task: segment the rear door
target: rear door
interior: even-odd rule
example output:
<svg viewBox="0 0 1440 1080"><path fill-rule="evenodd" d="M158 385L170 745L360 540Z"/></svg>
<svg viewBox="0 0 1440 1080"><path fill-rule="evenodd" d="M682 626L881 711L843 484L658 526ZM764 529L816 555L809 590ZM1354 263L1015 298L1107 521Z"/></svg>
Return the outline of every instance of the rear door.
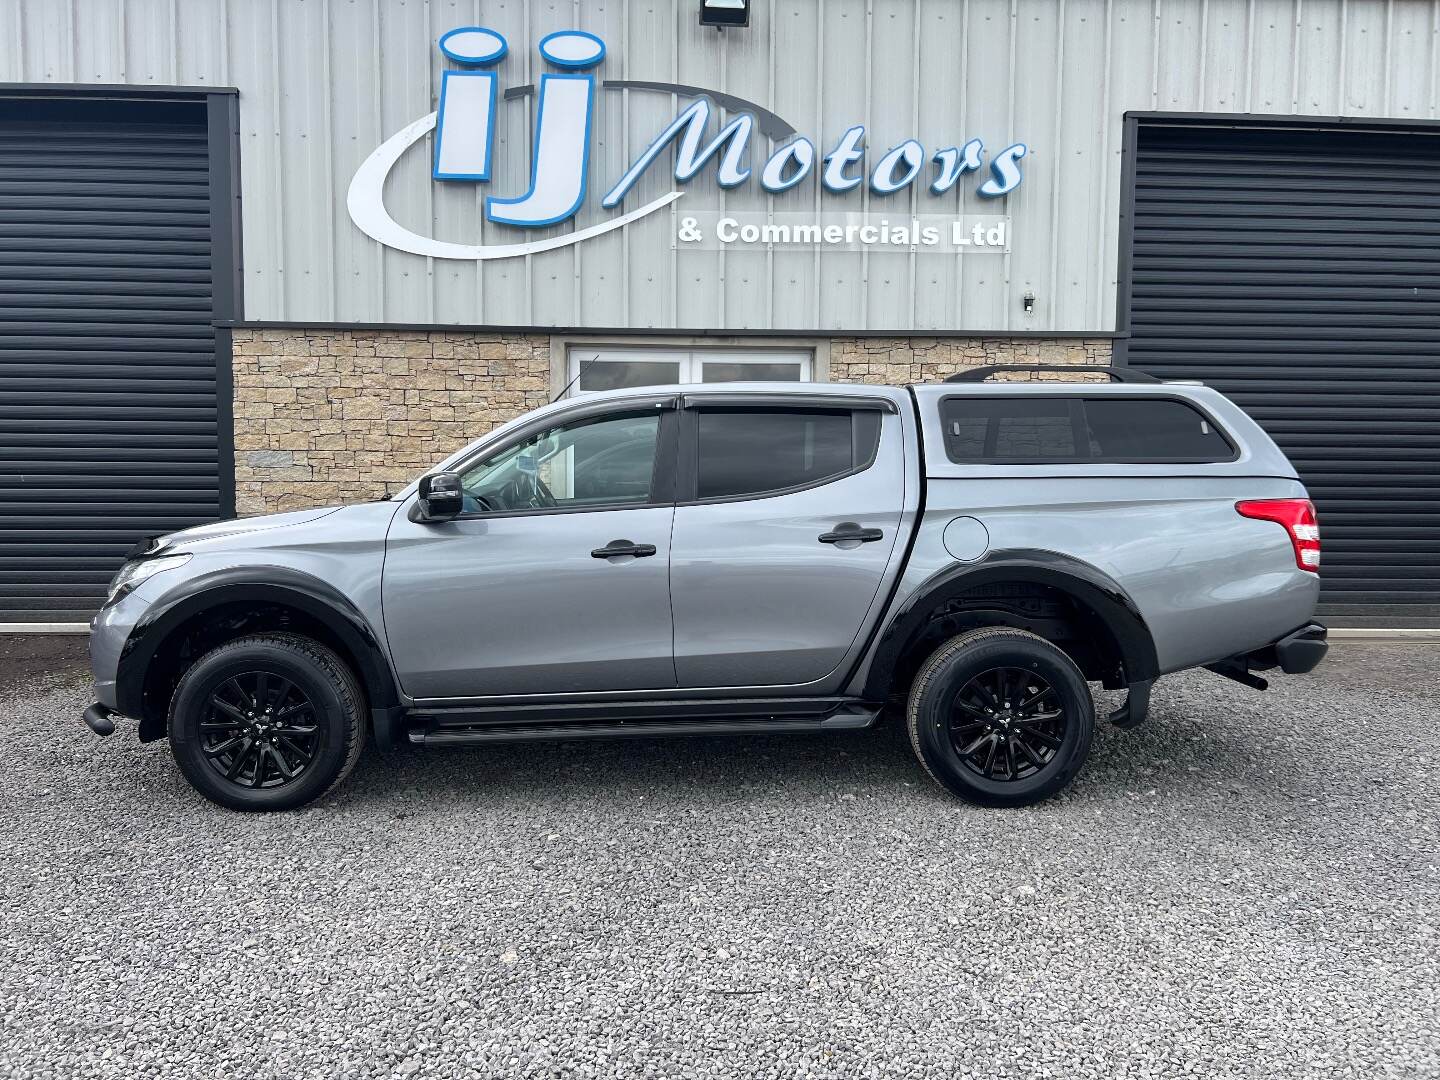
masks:
<svg viewBox="0 0 1440 1080"><path fill-rule="evenodd" d="M818 682L836 670L865 626L897 548L905 495L904 431L894 404L884 399L717 394L687 396L680 426L680 482L683 498L676 510L671 546L671 584L677 680L681 688L795 685Z"/></svg>

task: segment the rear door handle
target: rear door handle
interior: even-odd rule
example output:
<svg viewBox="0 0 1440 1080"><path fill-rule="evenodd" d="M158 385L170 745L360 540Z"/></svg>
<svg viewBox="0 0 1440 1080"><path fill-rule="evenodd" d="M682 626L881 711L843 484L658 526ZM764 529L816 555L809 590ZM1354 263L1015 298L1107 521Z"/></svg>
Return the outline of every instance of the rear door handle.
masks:
<svg viewBox="0 0 1440 1080"><path fill-rule="evenodd" d="M591 550L591 557L598 559L606 559L619 556L633 556L639 558L654 556L657 552L656 546L649 544L636 544L626 539L618 539L610 542L607 546Z"/></svg>
<svg viewBox="0 0 1440 1080"><path fill-rule="evenodd" d="M820 535L818 539L820 543L836 544L846 541L872 542L881 540L884 536L882 529L872 528L863 528L856 522L841 522L835 526L834 530Z"/></svg>

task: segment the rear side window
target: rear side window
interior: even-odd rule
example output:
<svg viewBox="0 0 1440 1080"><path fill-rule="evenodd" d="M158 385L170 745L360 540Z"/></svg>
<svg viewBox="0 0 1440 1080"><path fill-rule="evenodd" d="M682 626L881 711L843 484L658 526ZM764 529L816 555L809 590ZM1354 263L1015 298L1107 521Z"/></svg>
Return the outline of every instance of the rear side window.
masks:
<svg viewBox="0 0 1440 1080"><path fill-rule="evenodd" d="M948 397L940 403L947 455L955 463L1072 463L1083 462L1148 463L1190 463L1230 461L1237 455L1234 446L1207 415L1186 402L1171 398L1128 397L976 397Z"/></svg>
<svg viewBox="0 0 1440 1080"><path fill-rule="evenodd" d="M755 496L823 483L866 467L873 459L879 441L880 415L878 411L706 408L698 411L696 448L697 498L706 499Z"/></svg>

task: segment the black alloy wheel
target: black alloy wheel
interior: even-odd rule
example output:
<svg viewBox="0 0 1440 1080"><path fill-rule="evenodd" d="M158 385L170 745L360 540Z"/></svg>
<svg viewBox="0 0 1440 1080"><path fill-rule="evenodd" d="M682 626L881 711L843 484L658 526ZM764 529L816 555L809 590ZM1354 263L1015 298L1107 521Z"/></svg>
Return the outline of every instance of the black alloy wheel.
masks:
<svg viewBox="0 0 1440 1080"><path fill-rule="evenodd" d="M260 670L243 672L224 681L208 695L205 717L200 721L201 748L210 766L228 782L249 788L271 788L295 781L312 763L324 737L310 698L289 678L278 672Z"/></svg>
<svg viewBox="0 0 1440 1080"><path fill-rule="evenodd" d="M292 809L324 795L352 770L363 746L367 703L359 682L340 656L321 643L294 633L265 632L223 643L195 661L180 679L170 702L168 730L175 760L188 781L209 800L232 809L252 811Z"/></svg>
<svg viewBox="0 0 1440 1080"><path fill-rule="evenodd" d="M1064 705L1050 682L1032 670L1016 667L994 667L974 676L958 690L952 702L950 736L961 763L978 775L990 780L1019 781L1035 775L1049 764L1063 745L1066 720Z"/></svg>
<svg viewBox="0 0 1440 1080"><path fill-rule="evenodd" d="M921 666L911 687L906 717L912 744L925 770L946 789L968 801L984 806L1015 807L1035 803L1058 792L1073 780L1088 754L1094 721L1094 703L1084 676L1072 659L1056 645L1025 630L997 626L968 631L942 644Z"/></svg>

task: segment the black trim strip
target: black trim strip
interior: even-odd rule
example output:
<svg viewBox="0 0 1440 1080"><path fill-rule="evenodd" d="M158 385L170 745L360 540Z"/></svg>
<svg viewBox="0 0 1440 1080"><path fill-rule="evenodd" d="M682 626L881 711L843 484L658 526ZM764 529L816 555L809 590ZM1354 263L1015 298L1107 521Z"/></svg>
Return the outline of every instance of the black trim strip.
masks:
<svg viewBox="0 0 1440 1080"><path fill-rule="evenodd" d="M140 720L142 740L163 735L167 702L149 700L147 683L156 657L170 642L172 634L190 619L231 603L277 604L289 606L324 621L353 655L372 710L391 708L400 703L395 681L377 635L359 610L336 587L312 575L281 566L253 565L222 570L191 579L147 609L128 636L117 666L117 711Z"/></svg>
<svg viewBox="0 0 1440 1080"><path fill-rule="evenodd" d="M274 329L371 331L548 335L575 337L598 336L648 338L712 338L831 339L922 338L928 340L996 340L1000 341L1107 340L1120 336L1117 332L1102 330L1055 331L1051 332L984 330L921 330L900 328L884 330L761 328L616 327L592 326L436 323L235 320L216 324L236 329Z"/></svg>
<svg viewBox="0 0 1440 1080"><path fill-rule="evenodd" d="M23 83L0 83L0 96L40 98L52 97L56 98L110 100L176 100L189 102L202 101L212 95L238 96L239 90L235 87L204 87L173 85L149 85L100 83L88 84L27 82Z"/></svg>
<svg viewBox="0 0 1440 1080"><path fill-rule="evenodd" d="M1153 639L1141 613L1125 591L1110 577L1087 563L1053 552L1021 549L995 551L978 562L951 565L933 575L910 594L885 628L868 671L863 696L871 700L889 695L897 667L936 609L965 591L988 584L1009 581L1032 583L1057 588L1088 608L1104 623L1120 648L1127 684L1152 680L1160 674Z"/></svg>
<svg viewBox="0 0 1440 1080"><path fill-rule="evenodd" d="M686 393L683 397L682 409L705 408L780 408L837 411L876 410L894 414L899 411L889 399L851 396L838 394L782 393L717 392Z"/></svg>
<svg viewBox="0 0 1440 1080"><path fill-rule="evenodd" d="M428 707L418 702L410 711L411 718L424 718L438 728L527 725L581 721L703 720L709 718L825 718L848 706L863 704L857 699L840 696L758 698L695 698L677 697L641 700L571 701L556 703L542 703Z"/></svg>

